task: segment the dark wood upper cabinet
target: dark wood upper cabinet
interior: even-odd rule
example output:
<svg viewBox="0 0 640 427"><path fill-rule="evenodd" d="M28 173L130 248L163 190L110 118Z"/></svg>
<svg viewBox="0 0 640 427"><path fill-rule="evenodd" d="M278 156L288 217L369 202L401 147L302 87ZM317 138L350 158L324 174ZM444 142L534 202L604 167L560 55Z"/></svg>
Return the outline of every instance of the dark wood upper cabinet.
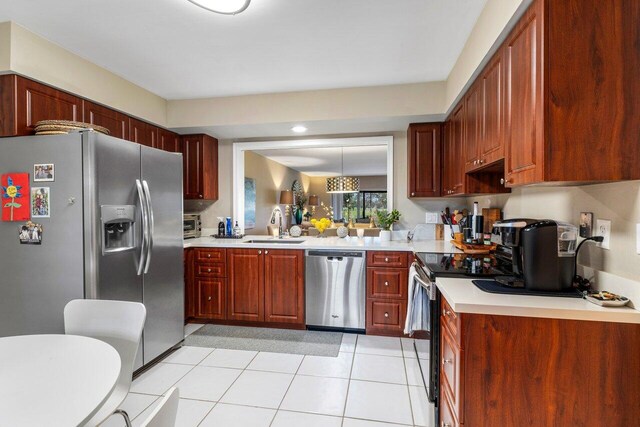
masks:
<svg viewBox="0 0 640 427"><path fill-rule="evenodd" d="M466 94L464 100L464 148L462 151L464 162L464 168L466 172L476 169L480 164L479 148L483 134L483 114L484 104L483 87L480 81L476 81Z"/></svg>
<svg viewBox="0 0 640 427"><path fill-rule="evenodd" d="M479 158L482 162L481 165L490 165L504 158L504 142L505 124L504 120L505 116L504 100L505 96L504 83L504 70L503 49L500 49L494 56L483 72L482 76L483 96L484 100L483 111L483 132L479 147Z"/></svg>
<svg viewBox="0 0 640 427"><path fill-rule="evenodd" d="M129 140L136 143L147 146L157 148L157 127L148 123L133 118L129 118Z"/></svg>
<svg viewBox="0 0 640 427"><path fill-rule="evenodd" d="M182 148L180 135L165 129L157 128L157 146L155 147L165 151L178 153L182 152Z"/></svg>
<svg viewBox="0 0 640 427"><path fill-rule="evenodd" d="M86 100L83 102L84 120L87 123L93 124L107 128L110 132L111 136L122 139L128 139L129 135L129 117L126 115L117 111L94 103Z"/></svg>
<svg viewBox="0 0 640 427"><path fill-rule="evenodd" d="M451 139L449 147L450 153L448 168L449 167L451 192L449 195L461 195L466 192L465 181L464 155L465 139L465 104L461 103L454 111L452 115L451 128Z"/></svg>
<svg viewBox="0 0 640 427"><path fill-rule="evenodd" d="M543 2L539 0L531 6L509 36L505 45L505 53L507 68L507 131L506 176L508 185L518 185L542 181L544 177L543 171L544 161L542 71L542 20L542 8Z"/></svg>
<svg viewBox="0 0 640 427"><path fill-rule="evenodd" d="M235 320L261 322L265 320L264 311L264 257L260 249L228 249L227 254L228 284L227 294L227 319Z"/></svg>
<svg viewBox="0 0 640 427"><path fill-rule="evenodd" d="M439 123L428 123L424 124L411 124L407 130L408 144L408 193L409 197L435 197L440 196L441 186L441 167L442 145L441 129L442 125Z"/></svg>
<svg viewBox="0 0 640 427"><path fill-rule="evenodd" d="M264 251L264 269L265 321L276 323L291 323L305 325L304 308L305 304L304 293L304 251L296 250L275 250L269 249Z"/></svg>
<svg viewBox="0 0 640 427"><path fill-rule="evenodd" d="M184 199L218 200L218 140L208 135L200 134L195 135L186 135L182 137L183 169L184 178L183 182L184 188Z"/></svg>
<svg viewBox="0 0 640 427"><path fill-rule="evenodd" d="M44 120L60 120L83 121L82 99L68 93L17 75L7 75L0 78L0 100L2 104L0 111L0 126L1 136L16 136L29 135L35 133L35 123Z"/></svg>

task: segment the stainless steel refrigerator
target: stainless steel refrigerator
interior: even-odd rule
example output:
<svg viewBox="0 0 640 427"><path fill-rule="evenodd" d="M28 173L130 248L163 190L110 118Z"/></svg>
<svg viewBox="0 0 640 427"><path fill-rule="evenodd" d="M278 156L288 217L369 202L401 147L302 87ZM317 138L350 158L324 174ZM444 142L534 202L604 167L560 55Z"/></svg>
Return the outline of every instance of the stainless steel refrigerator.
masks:
<svg viewBox="0 0 640 427"><path fill-rule="evenodd" d="M89 131L65 135L0 138L0 174L29 172L31 190L37 187L49 187L49 217L32 217L31 221L43 225L41 244L24 244L19 241L19 229L25 223L0 221L0 336L47 333L63 333L63 308L68 301L79 298L92 298L143 302L147 309L147 317L136 367L141 367L182 341L184 336L184 292L182 214L182 156ZM52 181L34 181L35 164L54 164ZM23 194L23 199L29 204L30 194Z"/></svg>

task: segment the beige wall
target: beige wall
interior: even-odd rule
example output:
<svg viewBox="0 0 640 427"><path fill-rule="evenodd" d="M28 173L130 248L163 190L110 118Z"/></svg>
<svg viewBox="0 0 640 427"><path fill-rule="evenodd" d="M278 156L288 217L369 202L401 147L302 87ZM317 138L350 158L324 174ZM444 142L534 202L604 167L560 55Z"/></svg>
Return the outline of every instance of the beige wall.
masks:
<svg viewBox="0 0 640 427"><path fill-rule="evenodd" d="M4 22L0 24L0 73L10 71L11 39L11 22Z"/></svg>
<svg viewBox="0 0 640 427"><path fill-rule="evenodd" d="M473 29L446 82L445 110L450 108L484 58L521 5L529 4L532 0L488 0Z"/></svg>
<svg viewBox="0 0 640 427"><path fill-rule="evenodd" d="M640 276L640 257L636 252L636 224L640 222L640 181L623 182L571 187L535 187L515 189L510 195L488 196L469 198L470 205L474 200L479 201L482 207L499 207L503 209L505 218L526 217L538 219L552 219L564 221L579 225L579 212L594 212L594 228L596 219L608 219L612 221L612 232L609 250L598 248L592 242L584 245L578 262L596 269L637 281Z"/></svg>
<svg viewBox="0 0 640 427"><path fill-rule="evenodd" d="M274 123L305 121L340 120L371 118L384 118L404 116L441 114L444 110L445 85L443 81L426 83L312 91L230 97L168 101L168 126L176 128L186 127L236 125L243 124Z"/></svg>
<svg viewBox="0 0 640 427"><path fill-rule="evenodd" d="M0 31L0 71L12 71L87 98L160 125L166 126L166 100L54 44L14 23L1 23ZM8 66L2 58L6 43L7 27L10 27L10 62Z"/></svg>
<svg viewBox="0 0 640 427"><path fill-rule="evenodd" d="M308 192L310 185L310 177L267 158L249 151L245 152L245 177L250 178L254 178L256 182L256 225L254 229L244 231L249 234L267 234L266 228L269 223L272 211L278 204L280 190L290 189L294 180L298 180L302 185L305 191ZM286 225L283 220L283 225Z"/></svg>

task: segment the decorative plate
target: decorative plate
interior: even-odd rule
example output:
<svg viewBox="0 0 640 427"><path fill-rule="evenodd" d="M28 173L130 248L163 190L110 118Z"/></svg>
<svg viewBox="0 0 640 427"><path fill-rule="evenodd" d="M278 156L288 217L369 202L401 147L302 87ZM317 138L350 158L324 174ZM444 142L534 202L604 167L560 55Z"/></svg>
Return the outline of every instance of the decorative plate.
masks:
<svg viewBox="0 0 640 427"><path fill-rule="evenodd" d="M302 231L301 227L295 225L291 227L289 231L291 237L300 237L302 233Z"/></svg>
<svg viewBox="0 0 640 427"><path fill-rule="evenodd" d="M344 226L339 226L337 229L337 236L341 238L344 238L348 236L349 232L348 228Z"/></svg>

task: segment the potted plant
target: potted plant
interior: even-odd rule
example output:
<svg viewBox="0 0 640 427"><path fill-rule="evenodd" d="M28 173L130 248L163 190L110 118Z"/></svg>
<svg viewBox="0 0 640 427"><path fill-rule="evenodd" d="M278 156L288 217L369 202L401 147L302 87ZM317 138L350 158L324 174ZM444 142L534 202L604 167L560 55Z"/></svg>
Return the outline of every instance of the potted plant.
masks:
<svg viewBox="0 0 640 427"><path fill-rule="evenodd" d="M380 210L376 211L376 215L378 220L378 224L382 229L380 233L380 241L391 241L391 228L393 224L399 221L401 215L398 210L395 209L390 212L386 210Z"/></svg>

